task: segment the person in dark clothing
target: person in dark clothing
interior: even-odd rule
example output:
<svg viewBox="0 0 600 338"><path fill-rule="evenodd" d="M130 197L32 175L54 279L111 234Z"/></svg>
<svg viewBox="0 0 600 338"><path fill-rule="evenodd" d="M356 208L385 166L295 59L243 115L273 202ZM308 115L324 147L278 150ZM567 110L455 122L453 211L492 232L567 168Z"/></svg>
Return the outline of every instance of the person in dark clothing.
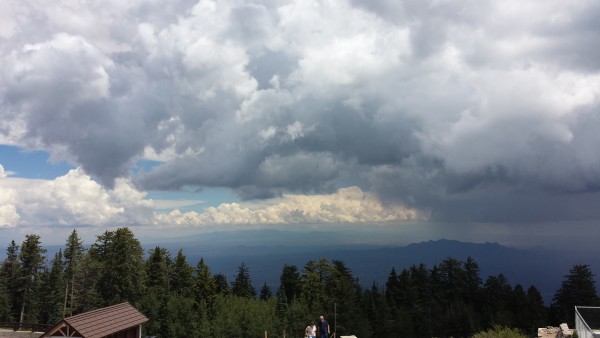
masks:
<svg viewBox="0 0 600 338"><path fill-rule="evenodd" d="M329 338L330 331L330 327L328 322L327 322L323 316L320 316L319 327L318 325L319 333L319 338Z"/></svg>

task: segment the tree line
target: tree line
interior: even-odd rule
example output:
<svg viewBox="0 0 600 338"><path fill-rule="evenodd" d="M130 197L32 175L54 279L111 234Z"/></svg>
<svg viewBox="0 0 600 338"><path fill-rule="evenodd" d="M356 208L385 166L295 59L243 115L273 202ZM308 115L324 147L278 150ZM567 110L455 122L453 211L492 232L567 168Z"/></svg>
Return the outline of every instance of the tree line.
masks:
<svg viewBox="0 0 600 338"><path fill-rule="evenodd" d="M322 315L330 319L332 330L361 337L467 337L495 327L507 327L531 336L540 327L566 322L573 327L575 305L600 305L592 271L588 265L574 265L547 308L536 286L510 285L503 274L481 278L479 266L472 257L464 261L448 258L430 268L421 263L399 271L393 267L384 285L374 284L364 289L344 261L321 259L308 261L302 268L292 265L283 265L278 290L272 290L265 282L257 293L253 285L249 269L242 262L234 279L230 284L222 273L213 273L202 258L195 266L189 264L181 249L175 255L158 246L145 253L140 243L127 227L97 235L95 242L87 249L74 229L67 239L65 246L48 261L39 236L34 234L27 235L21 246L11 241L6 250L6 256L0 268L0 322L12 321L55 324L64 317L126 301L131 303L151 320L144 326L145 334L161 337L259 337L267 330L271 336L281 336L285 329L288 337L302 337L307 323ZM333 327L334 311L337 316L337 327Z"/></svg>

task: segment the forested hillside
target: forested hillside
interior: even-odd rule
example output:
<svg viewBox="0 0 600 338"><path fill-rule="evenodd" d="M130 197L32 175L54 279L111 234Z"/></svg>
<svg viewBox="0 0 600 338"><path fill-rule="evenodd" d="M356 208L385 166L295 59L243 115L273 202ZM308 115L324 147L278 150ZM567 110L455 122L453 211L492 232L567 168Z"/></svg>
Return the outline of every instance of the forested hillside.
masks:
<svg viewBox="0 0 600 338"><path fill-rule="evenodd" d="M266 283L257 291L252 285L251 272L242 261L235 279L229 282L224 275L210 269L203 259L190 266L183 251L172 253L158 246L145 252L129 228L120 228L97 236L96 241L86 250L76 231L72 231L63 250L48 258L39 236L31 234L19 245L13 241L6 249L6 257L0 269L0 322L7 321L54 323L67 316L126 301L134 305L151 320L145 327L146 334L164 337L260 337L267 331L279 337L285 329L288 337L302 337L306 324L322 315L329 319L333 329L342 334L354 334L360 337L395 337L399 335L421 337L468 336L495 326L508 326L530 335L537 327L573 321L571 313L574 305L598 305L598 300L592 270L586 265L574 265L555 295L550 308L545 307L542 297L535 286L510 285L501 273L482 278L477 262L470 257L464 261L448 258L430 267L420 264L397 272L392 266L386 284L363 289L344 261L326 259L310 260L303 266L286 265L282 267L279 287L272 291Z"/></svg>

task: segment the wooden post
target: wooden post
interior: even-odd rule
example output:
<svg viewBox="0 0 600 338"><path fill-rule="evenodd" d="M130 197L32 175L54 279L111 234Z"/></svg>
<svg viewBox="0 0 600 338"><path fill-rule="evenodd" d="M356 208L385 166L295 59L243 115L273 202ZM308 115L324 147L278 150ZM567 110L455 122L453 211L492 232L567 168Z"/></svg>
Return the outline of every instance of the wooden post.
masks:
<svg viewBox="0 0 600 338"><path fill-rule="evenodd" d="M264 333L264 338L268 338L268 333L266 329Z"/></svg>

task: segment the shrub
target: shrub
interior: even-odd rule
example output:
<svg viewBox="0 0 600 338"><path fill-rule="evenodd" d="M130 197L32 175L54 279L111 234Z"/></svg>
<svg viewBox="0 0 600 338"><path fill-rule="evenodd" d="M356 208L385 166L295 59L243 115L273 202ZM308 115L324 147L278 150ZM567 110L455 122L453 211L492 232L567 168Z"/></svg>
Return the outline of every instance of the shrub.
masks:
<svg viewBox="0 0 600 338"><path fill-rule="evenodd" d="M483 331L476 333L472 338L526 338L528 337L520 332L520 331L516 329L499 326L494 326L493 328Z"/></svg>

